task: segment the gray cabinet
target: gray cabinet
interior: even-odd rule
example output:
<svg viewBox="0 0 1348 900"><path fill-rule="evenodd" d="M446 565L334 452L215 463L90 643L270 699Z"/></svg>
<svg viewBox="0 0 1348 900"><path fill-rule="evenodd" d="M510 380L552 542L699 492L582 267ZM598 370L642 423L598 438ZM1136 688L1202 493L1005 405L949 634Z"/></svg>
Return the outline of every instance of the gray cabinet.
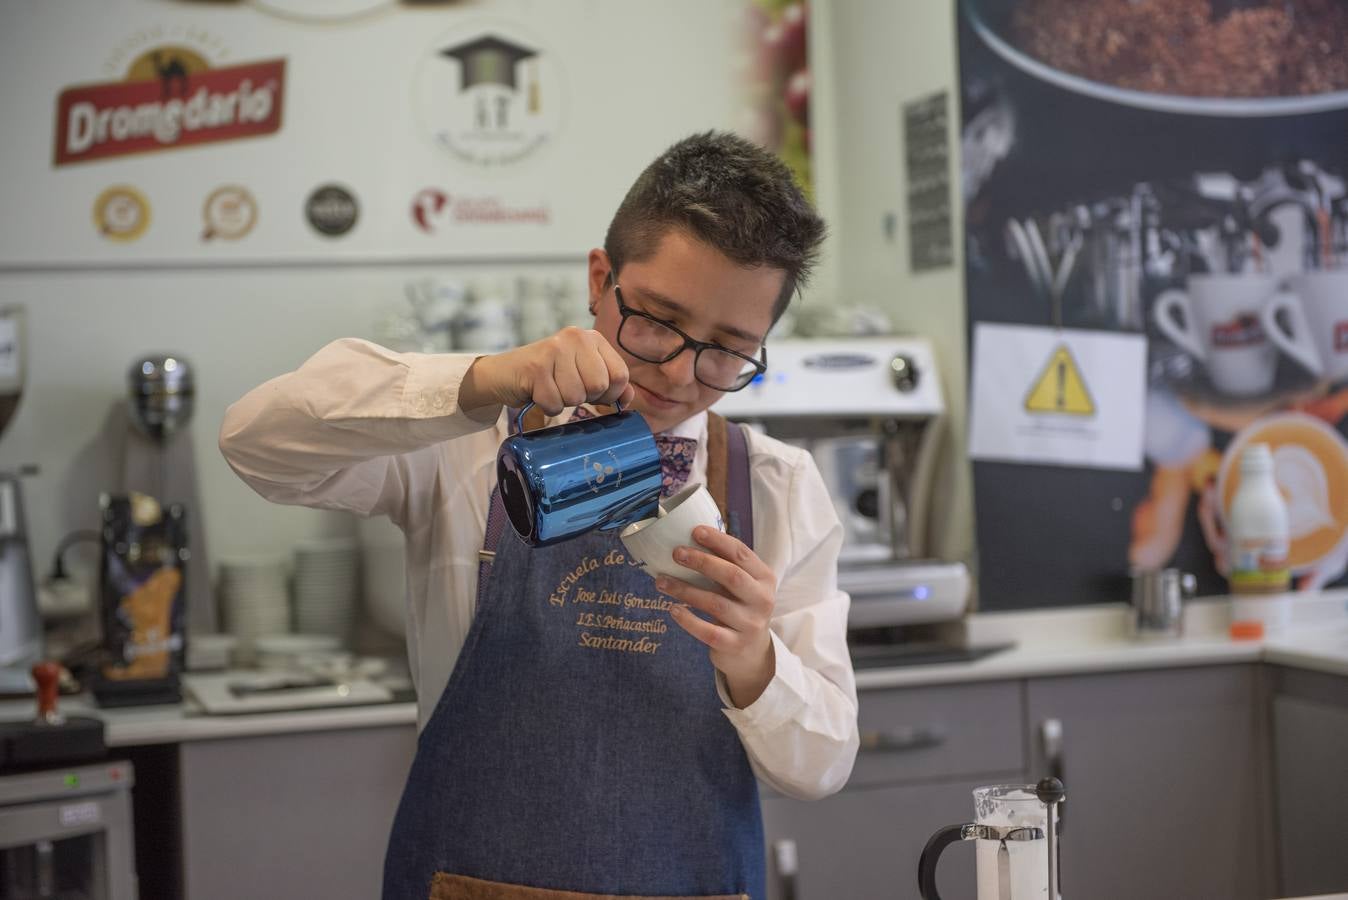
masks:
<svg viewBox="0 0 1348 900"><path fill-rule="evenodd" d="M180 790L185 900L235 900L247 897L316 897L361 900L379 896L384 852L392 820L415 749L415 727L409 725L183 743L180 749Z"/></svg>
<svg viewBox="0 0 1348 900"><path fill-rule="evenodd" d="M1023 780L1025 767L1022 690L1017 682L862 691L859 714L862 748L851 780L842 793L819 801L801 802L765 792L763 803L769 874L769 897L775 900L909 900L917 897L917 868L920 852L930 835L943 826L969 821L973 815L972 789L982 784ZM951 898L972 897L975 888L972 844L950 848L943 856L938 882ZM793 843L798 869L791 895L777 871L774 849L784 841Z"/></svg>
<svg viewBox="0 0 1348 900"><path fill-rule="evenodd" d="M1274 684L1273 707L1274 749L1280 877L1280 895L1301 896L1348 890L1348 853L1344 853L1344 839L1348 832L1348 678L1276 668L1271 676Z"/></svg>
<svg viewBox="0 0 1348 900"><path fill-rule="evenodd" d="M1068 791L1062 837L1062 888L1064 896L1109 900L1134 900L1141 897L1255 900L1272 895L1271 855L1263 834L1271 809L1266 776L1266 735L1255 666L1212 667L1035 679L1028 681L1027 704L1031 734L1031 775L1037 779L1059 765ZM1042 729L1052 719L1061 727L1061 757L1055 761L1045 750Z"/></svg>
<svg viewBox="0 0 1348 900"><path fill-rule="evenodd" d="M919 851L937 828L972 819L971 789L982 784L1035 780L1059 765L1068 789L1062 857L1064 897L1108 900L1144 897L1248 900L1348 889L1348 855L1340 849L1348 793L1348 679L1275 667L1233 665L861 691L859 716L863 745L850 783L839 795L806 803L763 791L770 900L911 900L915 897ZM271 896L365 898L378 895L385 841L415 747L415 728L408 725L192 742L176 747L181 822L183 895L189 900ZM939 881L948 900L974 897L973 846L966 842L944 852ZM773 846L790 841L798 864L792 897L774 869ZM1042 725L1052 720L1060 730L1059 754L1051 760L1042 739Z"/></svg>
<svg viewBox="0 0 1348 900"><path fill-rule="evenodd" d="M774 796L763 799L765 829L770 861L769 897L785 900L917 900L917 866L921 850L932 833L945 826L969 821L972 813L972 792L983 780L895 786L849 790L822 801L807 803ZM953 900L972 898L975 890L973 842L952 846L942 854L937 880L942 893ZM772 861L772 848L781 840L794 841L798 865L794 897L784 892Z"/></svg>

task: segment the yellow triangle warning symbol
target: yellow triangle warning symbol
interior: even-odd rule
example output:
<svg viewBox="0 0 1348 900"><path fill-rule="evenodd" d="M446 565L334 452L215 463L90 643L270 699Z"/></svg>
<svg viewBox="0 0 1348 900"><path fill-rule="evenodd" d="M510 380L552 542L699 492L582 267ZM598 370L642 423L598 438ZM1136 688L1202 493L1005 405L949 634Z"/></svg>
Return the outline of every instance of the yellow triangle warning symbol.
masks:
<svg viewBox="0 0 1348 900"><path fill-rule="evenodd" d="M1055 348L1045 368L1025 398L1025 408L1031 412L1092 416L1095 412L1094 403L1076 362L1066 344L1062 344Z"/></svg>

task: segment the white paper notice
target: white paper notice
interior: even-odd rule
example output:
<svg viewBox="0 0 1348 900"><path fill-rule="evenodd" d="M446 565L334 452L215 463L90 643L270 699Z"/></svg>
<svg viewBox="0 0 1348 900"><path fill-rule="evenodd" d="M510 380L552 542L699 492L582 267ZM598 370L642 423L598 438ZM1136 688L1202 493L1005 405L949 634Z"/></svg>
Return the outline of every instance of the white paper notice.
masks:
<svg viewBox="0 0 1348 900"><path fill-rule="evenodd" d="M20 375L20 361L17 324L13 318L0 318L0 380L7 380L12 381Z"/></svg>
<svg viewBox="0 0 1348 900"><path fill-rule="evenodd" d="M1142 467L1146 349L1142 335L983 323L977 323L974 336L972 376L970 454L974 459L1132 470Z"/></svg>

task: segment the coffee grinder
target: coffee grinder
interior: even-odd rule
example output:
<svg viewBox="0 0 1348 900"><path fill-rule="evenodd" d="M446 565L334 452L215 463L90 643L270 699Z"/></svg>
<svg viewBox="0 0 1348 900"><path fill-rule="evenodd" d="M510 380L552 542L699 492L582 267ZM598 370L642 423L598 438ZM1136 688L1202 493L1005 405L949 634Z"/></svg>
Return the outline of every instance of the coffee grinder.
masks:
<svg viewBox="0 0 1348 900"><path fill-rule="evenodd" d="M209 568L193 444L188 427L195 408L196 376L192 363L179 353L149 354L135 360L127 371L127 407L131 425L126 434L122 491L146 493L166 505L179 503L186 508L188 532L192 548L187 570L186 585L189 621L194 632L213 632L216 618L209 580Z"/></svg>

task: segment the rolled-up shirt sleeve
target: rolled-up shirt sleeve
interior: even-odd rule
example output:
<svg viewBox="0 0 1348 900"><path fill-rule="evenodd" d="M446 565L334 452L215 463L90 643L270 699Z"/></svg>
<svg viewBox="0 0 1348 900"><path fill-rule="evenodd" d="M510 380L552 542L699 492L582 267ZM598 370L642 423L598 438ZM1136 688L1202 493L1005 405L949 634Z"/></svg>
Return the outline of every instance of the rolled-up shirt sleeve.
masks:
<svg viewBox="0 0 1348 900"><path fill-rule="evenodd" d="M818 799L840 790L850 775L859 745L855 679L846 644L846 623L850 597L837 587L837 565L843 533L824 482L811 457L801 453L791 471L790 482L784 493L785 521L789 522L789 559L778 580L775 607L770 627L776 665L774 677L757 701L742 709L735 708L719 673L716 681L728 718L735 725L758 777L777 791L799 799Z"/></svg>
<svg viewBox="0 0 1348 900"><path fill-rule="evenodd" d="M361 515L387 514L396 521L402 520L407 485L414 483L417 466L435 467L428 450L436 444L493 427L500 416L501 406L464 411L458 403L458 389L475 355L399 353L360 339L342 339L328 344L296 370L259 385L227 409L219 434L219 447L230 467L261 496L273 502L344 510Z"/></svg>

